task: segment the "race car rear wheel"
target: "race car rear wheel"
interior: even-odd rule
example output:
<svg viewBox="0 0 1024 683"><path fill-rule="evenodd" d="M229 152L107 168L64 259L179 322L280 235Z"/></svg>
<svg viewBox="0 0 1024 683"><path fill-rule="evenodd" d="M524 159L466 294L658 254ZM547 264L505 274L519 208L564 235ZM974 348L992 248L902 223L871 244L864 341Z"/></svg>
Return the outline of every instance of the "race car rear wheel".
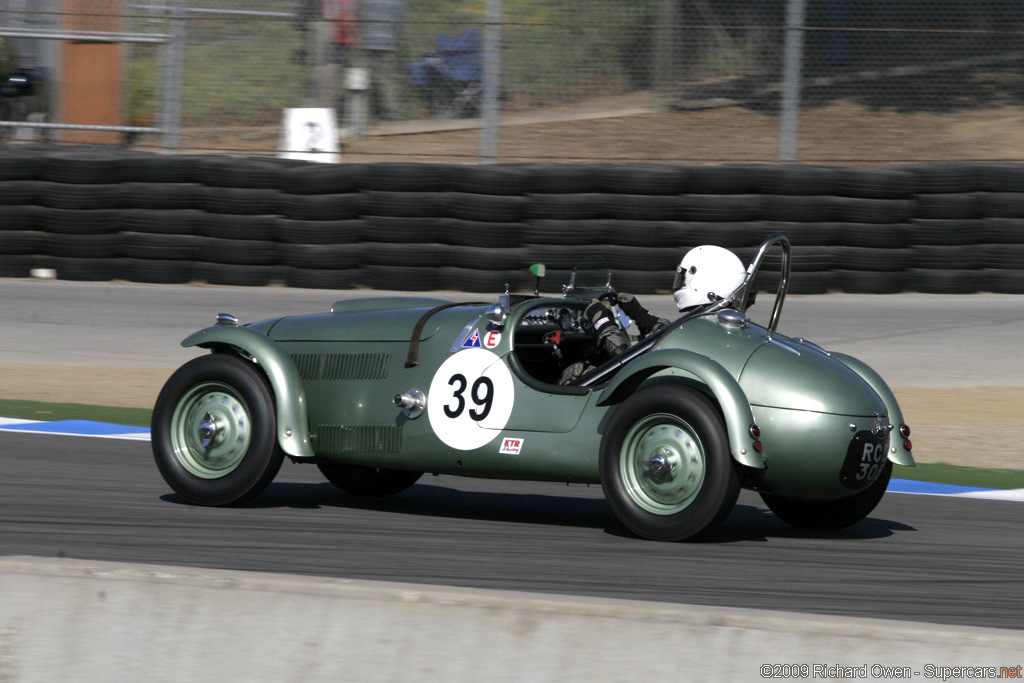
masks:
<svg viewBox="0 0 1024 683"><path fill-rule="evenodd" d="M875 481L868 488L849 497L834 501L808 501L785 498L762 492L761 497L770 510L786 523L804 529L823 531L837 530L848 527L860 521L869 515L881 500L887 488L892 472L892 461L887 461L885 466Z"/></svg>
<svg viewBox="0 0 1024 683"><path fill-rule="evenodd" d="M273 398L265 379L251 364L229 354L213 354L192 360L176 371L166 383L157 400L152 419L152 448L157 465L166 482L179 494L194 504L220 506L243 502L263 491L279 470L284 457L276 438L276 422Z"/></svg>
<svg viewBox="0 0 1024 683"><path fill-rule="evenodd" d="M339 463L322 462L316 464L327 479L338 488L353 495L379 497L393 495L405 490L417 482L422 476L422 472L398 470L379 467L354 465Z"/></svg>
<svg viewBox="0 0 1024 683"><path fill-rule="evenodd" d="M724 519L734 506L740 487L739 479L731 457L728 438L722 418L716 407L700 393L682 387L662 385L645 389L628 398L613 413L601 444L600 471L606 497L620 521L634 533L652 540L676 541L688 538L714 527Z"/></svg>

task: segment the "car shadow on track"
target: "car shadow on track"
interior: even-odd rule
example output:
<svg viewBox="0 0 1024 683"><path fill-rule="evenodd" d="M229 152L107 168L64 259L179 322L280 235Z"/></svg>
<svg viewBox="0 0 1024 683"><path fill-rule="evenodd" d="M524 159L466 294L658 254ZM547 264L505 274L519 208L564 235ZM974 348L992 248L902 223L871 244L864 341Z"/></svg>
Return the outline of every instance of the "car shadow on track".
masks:
<svg viewBox="0 0 1024 683"><path fill-rule="evenodd" d="M341 491L329 483L279 483L271 484L261 495L239 507L262 509L283 507L297 509L342 508L393 514L525 524L601 529L611 536L640 540L618 521L598 487L572 490L575 495L562 495L484 491L467 491L443 486L420 483L399 494L384 498L356 496ZM804 539L859 540L888 537L899 531L915 531L912 527L887 519L870 517L846 529L834 531L815 531L795 528L784 523L768 510L751 505L738 504L720 527L686 541L692 543L711 544L745 542L766 542L776 539ZM163 501L186 504L186 500L175 494L161 496Z"/></svg>

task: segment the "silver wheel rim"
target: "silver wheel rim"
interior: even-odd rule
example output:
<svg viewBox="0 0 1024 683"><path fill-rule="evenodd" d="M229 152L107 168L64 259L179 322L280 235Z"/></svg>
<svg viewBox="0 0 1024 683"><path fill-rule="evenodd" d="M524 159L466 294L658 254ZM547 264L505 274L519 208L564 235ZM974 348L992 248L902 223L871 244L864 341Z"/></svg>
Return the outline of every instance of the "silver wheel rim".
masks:
<svg viewBox="0 0 1024 683"><path fill-rule="evenodd" d="M181 466L192 475L205 479L217 479L227 475L239 466L248 451L252 438L252 430L250 412L246 403L234 388L219 382L205 382L191 388L178 401L171 419L171 438L174 455Z"/></svg>
<svg viewBox="0 0 1024 683"><path fill-rule="evenodd" d="M628 494L634 503L646 511L657 515L671 515L689 507L700 493L706 474L706 455L704 447L695 430L684 420L672 414L660 413L645 417L631 427L620 448L619 472Z"/></svg>

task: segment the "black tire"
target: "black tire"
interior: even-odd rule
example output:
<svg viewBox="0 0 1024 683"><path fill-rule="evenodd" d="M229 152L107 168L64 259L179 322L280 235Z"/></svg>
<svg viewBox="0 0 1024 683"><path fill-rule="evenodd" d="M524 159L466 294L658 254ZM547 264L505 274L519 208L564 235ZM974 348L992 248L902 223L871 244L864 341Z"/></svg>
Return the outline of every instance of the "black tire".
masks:
<svg viewBox="0 0 1024 683"><path fill-rule="evenodd" d="M289 267L284 269L284 281L287 287L298 288L329 289L333 290L342 289L350 289L362 284L365 278L362 268L346 269L313 269Z"/></svg>
<svg viewBox="0 0 1024 683"><path fill-rule="evenodd" d="M757 175L757 191L762 194L800 196L804 197L836 194L839 170L833 167L801 164L781 164L762 167Z"/></svg>
<svg viewBox="0 0 1024 683"><path fill-rule="evenodd" d="M613 194L644 195L677 195L685 192L688 170L682 167L658 164L624 164L622 165L602 165L599 172L601 177L601 188L603 192Z"/></svg>
<svg viewBox="0 0 1024 683"><path fill-rule="evenodd" d="M530 177L526 169L520 166L503 164L493 165L456 165L449 170L449 188L456 193L521 196L528 192Z"/></svg>
<svg viewBox="0 0 1024 683"><path fill-rule="evenodd" d="M199 204L200 192L203 186L193 183L169 183L131 182L123 185L125 203L128 208L154 210L174 210L194 208Z"/></svg>
<svg viewBox="0 0 1024 683"><path fill-rule="evenodd" d="M752 194L719 195L711 194L690 194L685 196L685 202L679 220L719 222L748 222L761 220L763 216L763 208L764 196Z"/></svg>
<svg viewBox="0 0 1024 683"><path fill-rule="evenodd" d="M358 219L334 221L307 221L279 218L275 222L275 238L284 243L297 244L338 245L358 242L366 229L363 221Z"/></svg>
<svg viewBox="0 0 1024 683"><path fill-rule="evenodd" d="M769 221L776 221L800 223L814 223L827 222L833 220L836 213L836 198L828 196L767 195L763 197L764 218Z"/></svg>
<svg viewBox="0 0 1024 683"><path fill-rule="evenodd" d="M361 188L373 191L396 192L440 192L447 189L449 176L454 165L407 162L383 162L368 165L368 172L364 174L360 184Z"/></svg>
<svg viewBox="0 0 1024 683"><path fill-rule="evenodd" d="M361 178L367 173L367 166L360 164L333 164L314 163L287 169L281 173L282 189L288 193L298 195L340 194L354 193L358 190Z"/></svg>
<svg viewBox="0 0 1024 683"><path fill-rule="evenodd" d="M837 194L848 197L878 199L905 199L910 197L914 191L915 175L907 171L885 168L844 168L839 171L836 182L837 186Z"/></svg>
<svg viewBox="0 0 1024 683"><path fill-rule="evenodd" d="M766 167L762 164L726 164L715 166L705 166L689 169L686 192L697 194L719 194L723 195L746 194L758 193L757 180Z"/></svg>
<svg viewBox="0 0 1024 683"><path fill-rule="evenodd" d="M368 191L364 191L360 193L361 199L361 210L364 215L417 218L424 218L437 217L441 215L440 207L443 195L439 193L426 192Z"/></svg>
<svg viewBox="0 0 1024 683"><path fill-rule="evenodd" d="M283 244L278 246L281 251L283 264L289 267L305 269L347 269L356 268L362 266L369 247L364 244L357 243L353 244ZM408 249L405 245L393 245Z"/></svg>
<svg viewBox="0 0 1024 683"><path fill-rule="evenodd" d="M446 246L437 263L456 268L479 270L509 271L522 270L526 273L529 264L527 260L528 252L525 248L493 248L457 246Z"/></svg>
<svg viewBox="0 0 1024 683"><path fill-rule="evenodd" d="M835 219L841 222L856 223L880 223L884 224L903 223L909 220L913 213L914 207L914 201L907 199L884 199L837 197L834 200Z"/></svg>
<svg viewBox="0 0 1024 683"><path fill-rule="evenodd" d="M594 193L602 191L602 167L598 165L557 163L559 164L537 164L526 167L530 177L530 191L535 193L558 194Z"/></svg>
<svg viewBox="0 0 1024 683"><path fill-rule="evenodd" d="M282 194L275 190L267 189L218 187L205 187L200 190L199 198L202 208L213 214L246 215L272 215L280 213L280 207Z"/></svg>
<svg viewBox="0 0 1024 683"><path fill-rule="evenodd" d="M915 196L913 217L917 219L960 219L967 220L982 217L980 195L976 193L949 193L947 194L919 194Z"/></svg>
<svg viewBox="0 0 1024 683"><path fill-rule="evenodd" d="M280 196L280 212L284 217L298 220L323 221L330 221L354 219L359 216L362 206L361 194L357 193L339 193L335 194L286 195Z"/></svg>
<svg viewBox="0 0 1024 683"><path fill-rule="evenodd" d="M280 186L281 175L285 170L278 165L265 159L251 158L238 158L226 156L207 156L198 158L196 168L197 181L207 186L216 187L260 189L272 189Z"/></svg>
<svg viewBox="0 0 1024 683"><path fill-rule="evenodd" d="M124 258L122 262L122 274L124 278L132 282L160 284L184 284L194 281L194 265L191 261L158 259L152 258Z"/></svg>
<svg viewBox="0 0 1024 683"><path fill-rule="evenodd" d="M120 256L138 259L153 259L175 261L191 261L195 256L199 239L192 235L168 234L136 232L120 232L119 239L118 252Z"/></svg>
<svg viewBox="0 0 1024 683"><path fill-rule="evenodd" d="M786 523L799 528L820 531L832 531L849 527L864 519L873 511L884 495L890 479L892 470L892 462L888 460L886 466L876 480L868 488L849 497L834 501L806 501L780 497L769 493L761 493L761 498L772 512Z"/></svg>
<svg viewBox="0 0 1024 683"><path fill-rule="evenodd" d="M39 199L42 205L54 208L73 210L88 210L121 208L125 203L124 185L118 184L104 184L58 183L47 182L40 184Z"/></svg>
<svg viewBox="0 0 1024 683"><path fill-rule="evenodd" d="M999 193L984 193L979 195L979 209L982 216L988 218L998 218L1017 219L1024 218L1024 192L1001 192Z"/></svg>
<svg viewBox="0 0 1024 683"><path fill-rule="evenodd" d="M317 465L328 481L341 490L356 496L381 497L393 495L405 490L415 484L422 476L422 472L398 470L378 467L325 462L318 462Z"/></svg>
<svg viewBox="0 0 1024 683"><path fill-rule="evenodd" d="M519 233L523 244L538 245L593 245L606 243L609 226L606 222L597 220L581 221L543 219L545 220L531 220L523 223Z"/></svg>
<svg viewBox="0 0 1024 683"><path fill-rule="evenodd" d="M123 269L123 259L115 258L83 258L51 257L49 266L56 270L58 279L62 280L83 281L108 281L120 277Z"/></svg>
<svg viewBox="0 0 1024 683"><path fill-rule="evenodd" d="M605 214L613 220L644 221L680 221L685 214L687 205L684 197L676 195L609 194L602 196L600 200L604 207Z"/></svg>
<svg viewBox="0 0 1024 683"><path fill-rule="evenodd" d="M481 194L457 192L449 192L441 196L441 211L445 217L471 221L479 221L513 223L519 222L525 217L529 204L528 198L524 196L512 195Z"/></svg>
<svg viewBox="0 0 1024 683"><path fill-rule="evenodd" d="M281 269L275 266L265 265L230 264L216 263L194 262L194 276L196 280L200 280L212 285L256 287L269 285L276 280L283 280L283 276L279 276Z"/></svg>
<svg viewBox="0 0 1024 683"><path fill-rule="evenodd" d="M42 171L43 179L58 183L72 183L91 184L99 181L110 184L120 183L124 178L123 174L125 169L126 157L122 154L101 151L61 150L47 155Z"/></svg>
<svg viewBox="0 0 1024 683"><path fill-rule="evenodd" d="M38 203L44 196L45 188L49 187L50 183L39 181L30 181L20 180L4 181L0 180L0 206L21 205L32 205Z"/></svg>
<svg viewBox="0 0 1024 683"><path fill-rule="evenodd" d="M120 212L121 230L132 232L178 235L196 235L207 220L207 214L199 210L191 209L132 209Z"/></svg>
<svg viewBox="0 0 1024 683"><path fill-rule="evenodd" d="M440 242L455 246L466 246L490 248L508 248L520 246L523 227L521 223L490 222L480 221L467 221L459 219L448 218L441 220L440 225L441 229L438 238Z"/></svg>
<svg viewBox="0 0 1024 683"><path fill-rule="evenodd" d="M46 224L43 219L40 208L32 205L19 206L8 206L3 207L2 211L3 215L3 220L0 224L0 231L13 230L34 230L38 228L45 228Z"/></svg>
<svg viewBox="0 0 1024 683"><path fill-rule="evenodd" d="M711 529L727 516L736 502L740 484L722 417L713 404L701 394L678 386L663 385L646 388L629 397L612 413L600 447L600 473L605 495L619 520L637 535L653 540L679 541ZM664 454L665 471L659 474L652 463L654 456Z"/></svg>
<svg viewBox="0 0 1024 683"><path fill-rule="evenodd" d="M409 244L418 243L440 243L443 230L441 219L435 218L367 216L362 222L360 240L367 242L379 242Z"/></svg>
<svg viewBox="0 0 1024 683"><path fill-rule="evenodd" d="M164 385L155 404L151 426L153 454L161 474L174 491L193 504L215 506L238 504L262 492L276 476L284 457L277 441L274 399L265 378L250 364L228 354L214 354L197 358L180 367ZM212 421L214 429L212 433L201 431ZM237 438L230 444L220 434Z"/></svg>

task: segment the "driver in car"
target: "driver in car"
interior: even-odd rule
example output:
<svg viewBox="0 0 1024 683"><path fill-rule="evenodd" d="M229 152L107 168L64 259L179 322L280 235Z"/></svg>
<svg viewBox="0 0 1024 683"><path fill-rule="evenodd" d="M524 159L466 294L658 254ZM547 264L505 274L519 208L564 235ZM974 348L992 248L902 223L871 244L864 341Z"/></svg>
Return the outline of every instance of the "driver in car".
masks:
<svg viewBox="0 0 1024 683"><path fill-rule="evenodd" d="M698 306L716 301L737 289L744 281L745 269L739 258L729 250L713 245L703 245L690 249L677 267L672 289L677 309L681 312L686 312ZM585 371L619 355L630 347L630 339L626 332L618 323L605 301L596 301L588 306L583 316L596 336L597 357L592 363L585 360L572 363L564 368L559 381L560 385L569 384L582 375ZM620 309L637 324L641 340L668 325L670 321L653 315L633 295L617 292L615 299Z"/></svg>

